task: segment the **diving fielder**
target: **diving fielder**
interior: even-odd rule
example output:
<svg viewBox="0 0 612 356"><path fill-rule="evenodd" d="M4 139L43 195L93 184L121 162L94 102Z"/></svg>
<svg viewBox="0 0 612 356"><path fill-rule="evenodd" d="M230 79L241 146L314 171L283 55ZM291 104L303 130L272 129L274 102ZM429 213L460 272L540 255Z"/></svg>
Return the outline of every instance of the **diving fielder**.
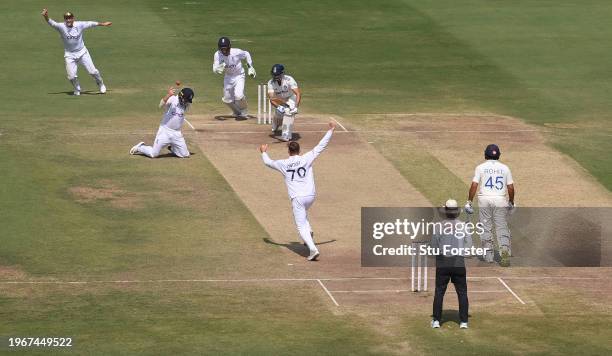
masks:
<svg viewBox="0 0 612 356"><path fill-rule="evenodd" d="M63 41L65 50L64 55L67 77L73 86L74 90L73 94L76 96L80 95L81 89L77 74L77 64L81 64L95 80L99 88L101 95L107 92L101 74L96 68L88 51L84 44L83 33L86 29L99 26L111 26L112 22L76 21L73 13L67 11L64 15L64 23L58 23L48 17L48 9L45 8L41 13L46 22L53 28L58 31Z"/></svg>
<svg viewBox="0 0 612 356"><path fill-rule="evenodd" d="M245 72L242 63L243 59L246 63L248 68L248 75L255 79L256 74L250 53L240 49L231 47L230 39L226 37L221 37L218 41L218 51L214 53L213 72L219 74L224 74L224 85L222 101L232 110L233 114L236 118L244 119L248 119L247 102L245 94Z"/></svg>
<svg viewBox="0 0 612 356"><path fill-rule="evenodd" d="M318 258L320 254L313 240L313 233L312 228L308 220L308 210L314 202L316 195L315 185L313 171L313 165L315 160L326 148L331 138L336 126L334 122L329 122L330 128L318 144L310 151L303 155L300 155L300 146L298 142L293 141L288 144L289 158L282 160L271 160L267 153L268 145L264 144L260 146L263 161L265 165L280 172L284 177L293 209L294 220L300 236L311 252L308 257L308 261L314 261Z"/></svg>
<svg viewBox="0 0 612 356"><path fill-rule="evenodd" d="M170 88L167 94L160 102L160 107L167 109L160 124L153 146L147 146L141 141L130 149L130 154L141 153L151 158L155 158L159 156L160 150L164 147L168 147L171 152L176 156L180 158L186 158L191 156L181 130L182 126L185 120L185 114L193 100L194 94L193 90L189 88L182 88L176 96L174 88Z"/></svg>
<svg viewBox="0 0 612 356"><path fill-rule="evenodd" d="M272 132L276 137L279 127L282 127L281 141L291 141L293 134L293 130L295 115L297 115L299 106L301 101L301 92L294 78L285 74L285 67L281 64L274 64L271 70L272 79L268 80L268 94L271 103L275 108L272 124Z"/></svg>
<svg viewBox="0 0 612 356"><path fill-rule="evenodd" d="M493 143L486 147L484 154L486 161L476 167L465 208L466 213L473 214L472 201L478 191L479 221L482 225L484 230L480 237L483 248L488 248L485 260L490 263L494 261L492 229L495 223L496 235L501 257L500 266L509 266L509 258L511 254L511 236L507 221L507 216L514 208L515 191L511 172L508 166L498 161L501 154L499 147Z"/></svg>

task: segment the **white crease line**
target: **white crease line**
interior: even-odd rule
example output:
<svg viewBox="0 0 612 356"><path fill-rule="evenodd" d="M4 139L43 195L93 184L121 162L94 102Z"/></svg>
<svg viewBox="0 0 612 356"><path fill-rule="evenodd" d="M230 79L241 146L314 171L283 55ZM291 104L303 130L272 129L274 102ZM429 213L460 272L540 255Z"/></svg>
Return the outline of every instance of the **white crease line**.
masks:
<svg viewBox="0 0 612 356"><path fill-rule="evenodd" d="M338 293L395 293L410 292L414 292L410 289L383 289L379 290L332 290L329 292ZM489 290L475 291L469 290L468 293L505 293L508 291L504 289L505 290Z"/></svg>
<svg viewBox="0 0 612 356"><path fill-rule="evenodd" d="M327 294L331 299L336 306L340 306L339 305L333 296L330 292L321 281L320 279L317 279L317 281Z"/></svg>
<svg viewBox="0 0 612 356"><path fill-rule="evenodd" d="M508 291L522 304L525 305L526 303L510 288L502 279L498 277L499 282L503 284Z"/></svg>
<svg viewBox="0 0 612 356"><path fill-rule="evenodd" d="M342 133L388 133L397 135L406 134L433 133L507 133L530 132L539 132L539 130L526 129L522 130L410 130L348 130L344 128L344 131L339 131ZM214 134L261 134L268 133L268 131L218 131L210 130L208 131L199 131ZM293 129L297 133L324 133L328 130L305 130Z"/></svg>
<svg viewBox="0 0 612 356"><path fill-rule="evenodd" d="M338 120L333 117L331 117L329 118L333 120L346 132L348 132L348 131Z"/></svg>
<svg viewBox="0 0 612 356"><path fill-rule="evenodd" d="M211 122L200 122L192 119L196 125L201 126L199 125L212 126L229 126L240 125L240 123L229 123L217 122L219 123ZM328 125L328 123L326 122L300 122L299 124L300 126L305 125ZM253 124L249 124L249 125L260 126L259 124L251 123Z"/></svg>
<svg viewBox="0 0 612 356"><path fill-rule="evenodd" d="M0 284L115 284L176 283L212 283L216 282L221 283L248 283L271 282L287 282L326 281L343 281L366 280L408 280L411 278L399 277L339 277L335 278L278 278L232 279L170 279L148 280L102 280L80 281L43 280L33 281L5 280L0 280ZM522 277L514 277L508 276L504 279L530 280L549 279L586 280L606 280L610 278L590 277L540 276ZM501 281L505 285L500 277L490 276L468 276L467 280L492 279L496 279Z"/></svg>

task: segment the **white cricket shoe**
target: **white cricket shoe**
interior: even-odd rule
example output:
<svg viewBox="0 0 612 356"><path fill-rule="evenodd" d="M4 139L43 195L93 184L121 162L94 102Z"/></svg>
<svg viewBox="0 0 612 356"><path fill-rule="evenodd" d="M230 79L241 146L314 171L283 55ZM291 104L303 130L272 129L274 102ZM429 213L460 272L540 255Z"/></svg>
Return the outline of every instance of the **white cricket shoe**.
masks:
<svg viewBox="0 0 612 356"><path fill-rule="evenodd" d="M440 328L440 322L437 320L432 320L431 323L431 327L435 329L438 328Z"/></svg>
<svg viewBox="0 0 612 356"><path fill-rule="evenodd" d="M74 97L75 96L80 96L80 91L76 90L73 92Z"/></svg>
<svg viewBox="0 0 612 356"><path fill-rule="evenodd" d="M105 94L107 90L105 85L103 84L102 83L99 87L99 90L101 94Z"/></svg>
<svg viewBox="0 0 612 356"><path fill-rule="evenodd" d="M129 152L132 156L133 155L137 153L138 153L138 148L143 145L144 145L144 142L139 142L139 143L132 147Z"/></svg>
<svg viewBox="0 0 612 356"><path fill-rule="evenodd" d="M309 261L316 261L320 254L319 251L313 251L315 252L311 252L307 259Z"/></svg>
<svg viewBox="0 0 612 356"><path fill-rule="evenodd" d="M460 329L468 329L468 323L466 322L461 322L460 325Z"/></svg>

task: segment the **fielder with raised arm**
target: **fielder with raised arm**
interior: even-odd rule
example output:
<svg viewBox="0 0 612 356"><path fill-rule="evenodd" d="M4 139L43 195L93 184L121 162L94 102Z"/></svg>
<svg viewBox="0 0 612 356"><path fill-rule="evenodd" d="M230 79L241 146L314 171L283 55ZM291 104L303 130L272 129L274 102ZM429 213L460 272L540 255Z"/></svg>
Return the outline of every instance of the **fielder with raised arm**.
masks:
<svg viewBox="0 0 612 356"><path fill-rule="evenodd" d="M247 100L245 94L245 72L242 63L243 59L246 63L248 68L248 75L255 79L256 73L254 68L251 56L249 52L241 49L231 47L230 39L226 37L221 37L218 41L218 50L214 53L213 72L219 74L224 74L224 84L222 101L231 109L235 117L241 119L248 119Z"/></svg>
<svg viewBox="0 0 612 356"><path fill-rule="evenodd" d="M271 70L272 79L268 80L268 94L271 103L275 108L272 124L272 132L276 137L278 128L282 127L281 141L291 141L293 134L293 128L295 116L298 112L298 108L301 101L301 92L294 78L285 74L285 67L281 64L274 64Z"/></svg>
<svg viewBox="0 0 612 356"><path fill-rule="evenodd" d="M130 149L130 154L140 153L152 158L158 157L160 152L163 147L168 147L172 154L180 158L186 158L191 156L181 130L182 126L185 120L185 114L192 102L194 95L192 88L185 88L181 89L178 95L175 95L175 88L170 88L166 96L161 99L160 106L166 110L159 127L153 146L147 146L141 141Z"/></svg>
<svg viewBox="0 0 612 356"><path fill-rule="evenodd" d="M106 93L106 89L101 74L95 66L83 40L83 33L86 29L99 26L111 26L112 22L76 21L73 13L67 11L64 15L64 23L58 23L48 17L48 9L45 8L41 13L46 22L53 28L58 31L63 41L64 47L64 55L67 77L73 86L75 96L80 95L81 89L77 74L77 65L81 64L94 79L99 88L100 93Z"/></svg>
<svg viewBox="0 0 612 356"><path fill-rule="evenodd" d="M334 122L329 122L330 128L318 144L310 151L303 155L300 155L300 146L298 142L293 141L288 144L289 158L282 160L271 160L267 153L268 145L264 144L260 146L263 161L265 165L278 171L283 174L293 209L294 220L301 238L310 250L310 253L307 259L314 262L320 254L313 240L313 233L312 228L308 220L308 210L314 202L316 195L315 185L313 171L313 165L315 160L326 148L331 138L336 126Z"/></svg>
<svg viewBox="0 0 612 356"><path fill-rule="evenodd" d="M488 249L484 260L492 264L494 260L493 238L492 234L493 224L495 224L496 236L501 257L500 265L505 267L509 266L509 258L511 254L511 236L507 221L507 216L514 208L515 189L511 172L508 166L498 161L501 154L499 147L493 143L486 147L484 154L486 161L476 167L474 175L468 196L468 200L465 206L465 212L473 214L472 201L478 191L479 221L482 225L484 230L480 237L483 248Z"/></svg>

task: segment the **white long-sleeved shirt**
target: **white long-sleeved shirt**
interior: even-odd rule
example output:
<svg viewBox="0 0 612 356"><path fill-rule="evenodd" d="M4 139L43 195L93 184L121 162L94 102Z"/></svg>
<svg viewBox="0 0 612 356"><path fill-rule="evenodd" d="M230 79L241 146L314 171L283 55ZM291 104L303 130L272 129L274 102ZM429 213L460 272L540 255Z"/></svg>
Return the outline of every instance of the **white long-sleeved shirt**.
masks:
<svg viewBox="0 0 612 356"><path fill-rule="evenodd" d="M315 196L316 193L313 170L313 164L315 160L326 148L333 134L333 130L328 130L319 143L310 151L303 155L295 155L283 160L271 160L267 153L262 153L262 158L265 165L280 172L284 177L290 199L307 196Z"/></svg>
<svg viewBox="0 0 612 356"><path fill-rule="evenodd" d="M174 95L169 98L166 102L164 106L166 110L160 124L162 126L164 126L173 130L180 131L184 122L185 118L185 108L180 104L178 96Z"/></svg>
<svg viewBox="0 0 612 356"><path fill-rule="evenodd" d="M245 72L242 64L242 60L245 60L249 66L253 65L251 56L249 52L236 48L231 48L228 56L226 56L219 50L215 52L214 56L213 67L213 71L223 63L225 63L225 75L230 76L243 75Z"/></svg>
<svg viewBox="0 0 612 356"><path fill-rule="evenodd" d="M65 26L65 23L59 23L49 18L48 23L50 26L58 31L63 42L65 51L67 53L72 53L81 51L85 46L83 36L83 31L89 28L98 26L99 22L89 21L75 21L72 27Z"/></svg>

